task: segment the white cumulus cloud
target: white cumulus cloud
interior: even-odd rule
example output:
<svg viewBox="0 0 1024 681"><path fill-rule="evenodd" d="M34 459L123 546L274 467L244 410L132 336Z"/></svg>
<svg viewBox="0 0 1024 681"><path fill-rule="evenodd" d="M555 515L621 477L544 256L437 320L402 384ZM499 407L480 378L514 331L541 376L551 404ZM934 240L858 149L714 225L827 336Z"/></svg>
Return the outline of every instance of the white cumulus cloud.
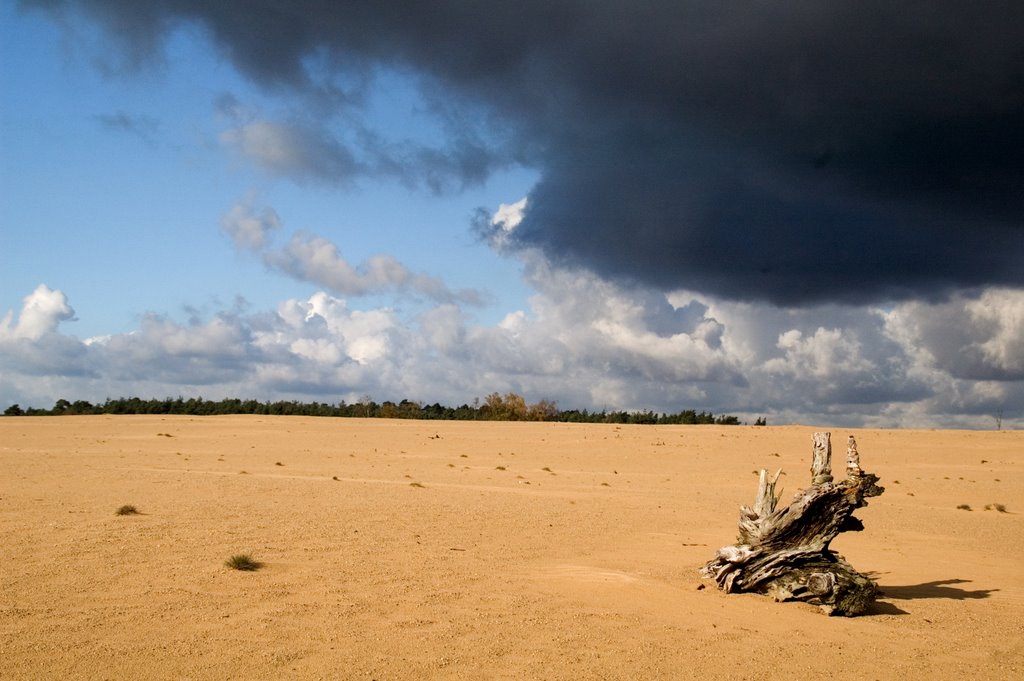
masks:
<svg viewBox="0 0 1024 681"><path fill-rule="evenodd" d="M17 322L13 322L13 311L8 311L0 322L0 338L21 338L34 340L55 332L61 322L73 319L75 313L68 303L67 298L62 291L50 289L46 284L40 284L35 290L24 298Z"/></svg>
<svg viewBox="0 0 1024 681"><path fill-rule="evenodd" d="M923 368L934 367L957 378L971 380L1024 380L1024 289L991 288L974 295L958 295L942 303L910 302L897 305L886 317L886 328L889 335L906 349Z"/></svg>
<svg viewBox="0 0 1024 681"><path fill-rule="evenodd" d="M272 207L266 206L258 210L254 207L255 195L251 193L235 203L221 219L222 230L231 238L236 248L258 254L270 270L279 272L299 281L305 281L327 289L336 294L354 297L386 293L412 294L441 303L483 304L484 294L474 289L452 290L442 279L425 273L413 271L392 256L384 254L374 255L357 264L351 263L341 252L335 242L325 237L304 232L295 233L283 247L275 249L269 246L269 234L282 226L281 218Z"/></svg>

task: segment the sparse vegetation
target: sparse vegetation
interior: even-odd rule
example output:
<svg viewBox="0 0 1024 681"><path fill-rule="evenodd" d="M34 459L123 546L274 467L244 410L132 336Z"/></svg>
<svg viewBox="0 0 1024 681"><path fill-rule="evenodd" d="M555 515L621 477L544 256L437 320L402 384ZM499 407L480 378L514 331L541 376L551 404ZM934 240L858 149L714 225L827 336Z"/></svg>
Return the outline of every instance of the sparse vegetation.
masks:
<svg viewBox="0 0 1024 681"><path fill-rule="evenodd" d="M140 513L136 507L136 506L128 504L130 505L123 505L116 510L116 515L122 516L129 515L137 515Z"/></svg>
<svg viewBox="0 0 1024 681"><path fill-rule="evenodd" d="M1000 503L992 503L985 506L985 510L994 510L1001 513L1006 513L1008 512L1005 505Z"/></svg>
<svg viewBox="0 0 1024 681"><path fill-rule="evenodd" d="M248 554L235 554L225 561L225 566L235 570L244 571L256 571L264 565L260 562L255 560Z"/></svg>
<svg viewBox="0 0 1024 681"><path fill-rule="evenodd" d="M971 511L972 509L970 505L966 504L959 504L956 509L962 510Z"/></svg>
<svg viewBox="0 0 1024 681"><path fill-rule="evenodd" d="M425 488L425 486L419 482L415 481L410 483L409 483L411 487L420 488Z"/></svg>

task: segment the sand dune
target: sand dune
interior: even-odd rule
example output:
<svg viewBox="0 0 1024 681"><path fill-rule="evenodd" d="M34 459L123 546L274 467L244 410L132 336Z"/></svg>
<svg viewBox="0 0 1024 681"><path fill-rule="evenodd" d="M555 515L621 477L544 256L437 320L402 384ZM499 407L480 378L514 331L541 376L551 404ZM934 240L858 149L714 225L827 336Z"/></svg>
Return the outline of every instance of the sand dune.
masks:
<svg viewBox="0 0 1024 681"><path fill-rule="evenodd" d="M98 417L0 418L0 678L31 678L688 679L746 678L1005 679L1024 678L1024 432L833 430L835 443L856 433L865 469L880 475L886 493L858 512L867 531L841 535L832 546L879 582L884 594L873 615L852 619L827 617L805 604L778 604L757 595L724 595L696 574L719 546L734 542L738 506L753 501L757 469L783 467L784 500L807 481L812 427L619 426L244 417ZM248 553L266 565L257 572L230 571L223 562L235 553ZM121 504L135 504L140 515L114 515Z"/></svg>

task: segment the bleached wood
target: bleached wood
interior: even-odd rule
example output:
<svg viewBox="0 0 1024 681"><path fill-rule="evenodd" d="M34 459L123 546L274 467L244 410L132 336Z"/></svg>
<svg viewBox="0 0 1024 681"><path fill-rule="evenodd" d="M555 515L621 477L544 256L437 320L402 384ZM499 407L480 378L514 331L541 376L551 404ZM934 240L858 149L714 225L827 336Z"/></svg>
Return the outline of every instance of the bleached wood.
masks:
<svg viewBox="0 0 1024 681"><path fill-rule="evenodd" d="M847 476L858 476L862 475L862 471L860 467L860 457L857 449L857 445L854 436L851 434L848 438L847 461Z"/></svg>
<svg viewBox="0 0 1024 681"><path fill-rule="evenodd" d="M865 498L881 494L885 490L877 485L877 476L862 472L857 454L855 466L851 466L851 450L856 455L856 444L851 437L848 449L847 477L838 483L832 482L830 433L814 433L812 456L812 485L798 493L787 507L777 508L776 486L781 470L770 479L766 470L761 471L754 507L741 506L738 543L721 549L702 569L702 575L714 579L725 592L756 592L771 595L777 600L801 600L821 606L829 614L855 615L865 612L875 600L877 588L872 580L858 572L839 555L829 549L829 543L841 532L862 530L863 526L851 513L866 504Z"/></svg>
<svg viewBox="0 0 1024 681"><path fill-rule="evenodd" d="M822 484L833 480L831 473L831 453L830 432L816 432L813 436L813 443L811 472L813 484Z"/></svg>

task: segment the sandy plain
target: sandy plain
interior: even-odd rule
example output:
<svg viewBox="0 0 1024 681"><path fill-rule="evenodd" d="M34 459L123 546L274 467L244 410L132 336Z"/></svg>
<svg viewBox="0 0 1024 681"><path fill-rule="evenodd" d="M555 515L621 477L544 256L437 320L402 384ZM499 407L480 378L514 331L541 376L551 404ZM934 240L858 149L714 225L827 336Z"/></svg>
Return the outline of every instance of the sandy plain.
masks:
<svg viewBox="0 0 1024 681"><path fill-rule="evenodd" d="M884 594L872 614L857 618L826 617L812 606L719 592L696 572L719 546L733 543L739 506L753 501L757 469L784 467L784 501L808 479L812 427L633 426L247 417L98 416L0 419L0 677L12 679L193 679L262 678L341 679L895 679L1024 678L1024 432L836 430L832 446L842 454L847 434L856 434L865 469L880 475L887 492L858 513L867 530L840 535L832 547L879 581ZM266 564L256 573L229 570L224 559L243 551ZM115 515L123 503L138 506L139 516Z"/></svg>

